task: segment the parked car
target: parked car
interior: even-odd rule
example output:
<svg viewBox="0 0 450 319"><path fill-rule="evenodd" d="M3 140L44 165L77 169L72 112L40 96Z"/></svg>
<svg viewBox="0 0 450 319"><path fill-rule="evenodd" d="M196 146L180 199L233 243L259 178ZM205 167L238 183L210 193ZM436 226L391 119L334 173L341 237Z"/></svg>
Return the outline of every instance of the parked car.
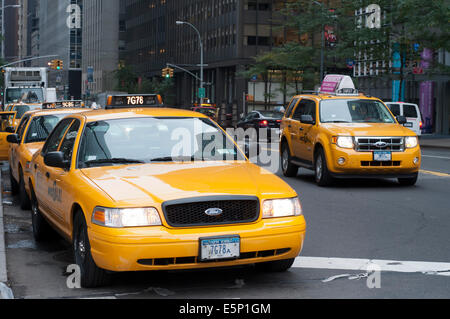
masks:
<svg viewBox="0 0 450 319"><path fill-rule="evenodd" d="M385 103L388 107L395 116L402 116L406 117L407 121L408 122L403 125L415 132L420 137L422 133L423 121L422 116L418 105L410 103L398 102L387 102Z"/></svg>
<svg viewBox="0 0 450 319"><path fill-rule="evenodd" d="M271 142L273 136L280 137L280 127L284 113L273 111L253 111L246 116L241 119L237 124L237 128L242 128L246 130L250 128L256 129L256 136L252 136L252 139L257 139L255 140L260 141L262 135L267 137L267 141ZM266 134L262 134L264 130L268 130Z"/></svg>

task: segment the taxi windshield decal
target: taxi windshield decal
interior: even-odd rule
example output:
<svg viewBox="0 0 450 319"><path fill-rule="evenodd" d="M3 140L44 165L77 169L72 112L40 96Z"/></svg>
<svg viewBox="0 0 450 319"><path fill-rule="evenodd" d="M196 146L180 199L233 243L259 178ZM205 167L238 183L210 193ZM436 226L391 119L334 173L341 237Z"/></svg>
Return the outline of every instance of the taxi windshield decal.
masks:
<svg viewBox="0 0 450 319"><path fill-rule="evenodd" d="M129 95L111 96L108 98L108 102L106 108L108 109L115 108L138 107L158 107L163 105L162 99L160 95L152 94L147 95Z"/></svg>

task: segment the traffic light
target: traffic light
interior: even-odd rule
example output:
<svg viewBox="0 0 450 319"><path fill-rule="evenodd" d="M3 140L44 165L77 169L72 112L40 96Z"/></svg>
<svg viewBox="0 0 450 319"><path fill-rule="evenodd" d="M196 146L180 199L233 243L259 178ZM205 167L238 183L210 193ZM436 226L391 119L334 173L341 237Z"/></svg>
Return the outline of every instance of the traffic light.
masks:
<svg viewBox="0 0 450 319"><path fill-rule="evenodd" d="M169 71L169 77L172 78L174 77L174 69L170 68Z"/></svg>
<svg viewBox="0 0 450 319"><path fill-rule="evenodd" d="M162 71L162 76L163 78L167 78L168 74L168 68L164 68Z"/></svg>
<svg viewBox="0 0 450 319"><path fill-rule="evenodd" d="M55 60L57 61L56 64L56 69L58 70L62 70L63 68L63 61L61 60Z"/></svg>
<svg viewBox="0 0 450 319"><path fill-rule="evenodd" d="M62 70L63 68L63 61L61 60L53 60L49 62L48 65L51 69L56 70Z"/></svg>

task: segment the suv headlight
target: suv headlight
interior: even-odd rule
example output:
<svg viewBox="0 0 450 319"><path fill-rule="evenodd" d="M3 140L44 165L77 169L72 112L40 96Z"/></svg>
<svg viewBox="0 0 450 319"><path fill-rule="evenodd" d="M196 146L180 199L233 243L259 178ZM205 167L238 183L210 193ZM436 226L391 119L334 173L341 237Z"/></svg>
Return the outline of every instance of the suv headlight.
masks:
<svg viewBox="0 0 450 319"><path fill-rule="evenodd" d="M342 136L338 137L334 137L333 139L333 143L337 145L338 147L343 148L350 149L354 148L354 144L353 137L349 136Z"/></svg>
<svg viewBox="0 0 450 319"><path fill-rule="evenodd" d="M406 148L411 149L409 148L414 148L418 146L418 138L416 137L406 137L405 140L405 144Z"/></svg>
<svg viewBox="0 0 450 319"><path fill-rule="evenodd" d="M299 198L293 198L291 199L285 199L265 200L263 203L263 219L272 218L298 216L302 215L302 207Z"/></svg>
<svg viewBox="0 0 450 319"><path fill-rule="evenodd" d="M97 225L114 228L136 227L155 226L161 226L162 224L158 211L154 208L128 208L124 209L112 208L96 207L92 215L92 222Z"/></svg>

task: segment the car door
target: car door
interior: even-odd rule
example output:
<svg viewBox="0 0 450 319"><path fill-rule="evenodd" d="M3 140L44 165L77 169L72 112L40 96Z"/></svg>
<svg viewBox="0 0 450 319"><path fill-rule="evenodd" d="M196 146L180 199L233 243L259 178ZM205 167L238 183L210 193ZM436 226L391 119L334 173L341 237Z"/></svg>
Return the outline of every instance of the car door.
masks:
<svg viewBox="0 0 450 319"><path fill-rule="evenodd" d="M313 133L313 127L316 125L303 123L302 124L301 119L302 115L310 115L316 123L316 102L312 100L303 98L299 103L297 107L294 112L292 119L292 125L293 131L292 140L294 152L296 157L306 164L312 164L313 160L313 142L314 138Z"/></svg>
<svg viewBox="0 0 450 319"><path fill-rule="evenodd" d="M15 180L19 182L19 165L21 148L23 147L23 137L26 129L28 125L30 119L30 115L25 115L20 123L16 132L17 133L20 144L11 144L10 147L9 158L9 162L11 167L11 171ZM23 162L22 164L22 170L23 168Z"/></svg>
<svg viewBox="0 0 450 319"><path fill-rule="evenodd" d="M7 136L11 135L13 133L6 131L9 130L9 123L12 122L16 114L15 112L0 112L1 121L0 136L0 161L8 161L9 157L9 144L7 141Z"/></svg>
<svg viewBox="0 0 450 319"><path fill-rule="evenodd" d="M56 214L61 222L61 229L67 229L68 223L68 219L66 218L66 214L71 208L70 206L72 202L71 199L70 190L72 186L69 180L70 169L65 170L60 168L46 167L47 172L49 175L48 182L53 191L54 196L48 199L52 201L51 204L54 208ZM66 162L71 163L75 142L77 138L81 124L79 119L75 119L65 134L59 146L58 151L63 153L64 159Z"/></svg>
<svg viewBox="0 0 450 319"><path fill-rule="evenodd" d="M48 138L41 152L37 157L35 164L35 188L34 188L39 207L48 216L52 219L55 224L62 224L61 216L58 213L54 204L54 203L62 200L60 193L60 189L54 185L54 179L52 180L51 170L45 165L44 160L46 154L58 151L61 142L72 123L73 119L69 118L63 120L57 125Z"/></svg>
<svg viewBox="0 0 450 319"><path fill-rule="evenodd" d="M289 135L291 142L291 152L294 153L293 146L293 138L297 136L296 131L294 131L293 124L294 120L292 118L293 114L298 103L300 99L298 98L294 98L291 102L285 114L285 117L282 123L282 125L281 130L285 132L287 129L287 134Z"/></svg>

